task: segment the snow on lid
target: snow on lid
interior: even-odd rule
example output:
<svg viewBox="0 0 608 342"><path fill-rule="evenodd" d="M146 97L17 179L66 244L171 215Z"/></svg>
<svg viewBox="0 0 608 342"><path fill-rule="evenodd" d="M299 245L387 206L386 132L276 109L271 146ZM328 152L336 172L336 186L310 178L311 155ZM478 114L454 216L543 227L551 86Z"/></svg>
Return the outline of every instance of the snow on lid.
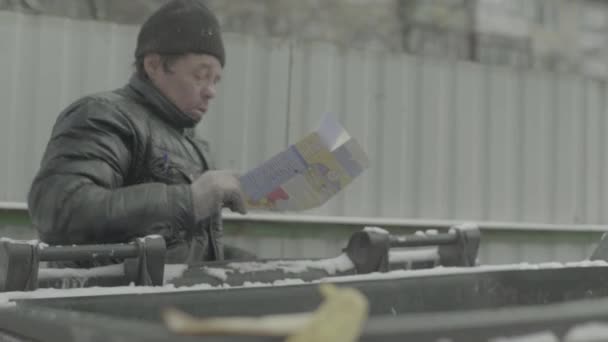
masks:
<svg viewBox="0 0 608 342"><path fill-rule="evenodd" d="M269 286L269 283L257 282L246 281L243 283L243 287L249 287L247 288L256 287L265 287Z"/></svg>
<svg viewBox="0 0 608 342"><path fill-rule="evenodd" d="M605 266L608 262L604 260L583 260L585 261L577 262L567 262L565 265L568 267L588 267L601 266Z"/></svg>
<svg viewBox="0 0 608 342"><path fill-rule="evenodd" d="M578 263L559 264L554 262L543 264L530 264L526 263L501 265L485 265L473 267L445 267L439 266L434 268L409 270L397 270L385 273L374 273L357 275L334 277L327 277L321 280L324 282L340 282L363 281L367 281L416 277L421 277L437 275L464 274L499 271L520 270L554 269L560 267L588 267L589 262L586 261ZM608 267L608 262L602 261L594 262L593 266Z"/></svg>
<svg viewBox="0 0 608 342"><path fill-rule="evenodd" d="M416 236L425 237L438 234L438 230L434 229L429 229L425 231L417 231L413 234ZM398 238L398 241L406 241L407 239L407 238L402 236ZM453 227L450 231L451 234L453 231Z"/></svg>
<svg viewBox="0 0 608 342"><path fill-rule="evenodd" d="M55 298L133 294L164 293L171 293L206 290L226 290L231 288L281 286L290 286L308 283L312 284L325 282L369 281L373 280L392 279L438 275L488 272L493 271L537 269L567 267L584 267L593 266L608 267L608 262L602 261L585 262L563 264L554 262L542 264L527 264L495 265L471 267L438 267L430 269L408 270L398 270L385 273L374 273L363 275L328 277L319 280L308 282L298 279L289 279L277 280L273 284L245 282L243 286L234 286L224 285L214 286L207 284L201 284L190 286L176 287L172 284L161 286L139 286L99 287L64 289L41 289L25 292L10 292L0 293L0 308L14 306L14 300L23 299L48 298ZM334 267L342 272L355 267L345 254L336 258L318 261L308 261L308 263L317 263L329 268ZM165 269L165 280L173 275L179 276L187 269L186 265L167 265ZM583 342L579 340L567 340L573 342Z"/></svg>
<svg viewBox="0 0 608 342"><path fill-rule="evenodd" d="M34 246L36 246L41 242L38 240L18 240L5 237L0 237L0 242L5 242L17 244L26 244Z"/></svg>
<svg viewBox="0 0 608 342"><path fill-rule="evenodd" d="M590 322L588 323L580 324L573 327L569 330L564 339L565 342L593 342L606 341L608 334L608 324L604 323L596 322Z"/></svg>
<svg viewBox="0 0 608 342"><path fill-rule="evenodd" d="M159 235L145 235L147 236L137 238L137 239L139 242L143 242L147 239L164 239L163 236Z"/></svg>
<svg viewBox="0 0 608 342"><path fill-rule="evenodd" d="M528 334L523 336L509 337L503 337L493 338L488 341L491 342L559 342L559 340L553 332L549 331L543 331L538 333Z"/></svg>
<svg viewBox="0 0 608 342"><path fill-rule="evenodd" d="M307 282L302 279L296 278L288 278L284 279L276 280L273 282L273 285L277 286L278 285L282 285L286 286L293 285L297 285L306 284Z"/></svg>
<svg viewBox="0 0 608 342"><path fill-rule="evenodd" d="M246 282L241 286L232 286L225 284L214 286L207 284L200 284L189 286L176 287L172 284L168 284L163 286L134 286L132 283L130 286L108 287L97 287L64 289L38 289L34 291L20 292L10 292L0 293L0 309L15 306L15 300L28 299L57 298L94 296L105 296L131 294L158 294L213 290L225 290L249 287L294 286L308 283L300 279L284 279L277 280L271 284L267 283L260 283ZM308 282L311 283L318 283L318 281Z"/></svg>
<svg viewBox="0 0 608 342"><path fill-rule="evenodd" d="M252 282L248 281L244 282L243 287L258 287L279 286L290 286L306 284L311 284L318 283L318 281L313 281L307 282L301 279L294 279L289 278L285 279L282 279L276 280L271 284L263 282Z"/></svg>
<svg viewBox="0 0 608 342"><path fill-rule="evenodd" d="M109 276L122 276L125 274L123 264L117 264L113 265L103 266L88 269L66 268L39 268L38 279L55 278L69 278L67 277L80 278L100 277Z"/></svg>
<svg viewBox="0 0 608 342"><path fill-rule="evenodd" d="M172 283L161 286L136 286L98 287L63 289L38 289L34 291L20 292L10 292L0 293L0 308L14 306L14 301L21 299L52 298L58 298L92 296L104 296L130 294L169 293L208 290L219 290L231 288L271 286L285 286L298 285L307 283L301 279L281 279L271 284L267 283L255 283L247 282L242 286L231 286L224 284L217 286L206 284L201 284L190 286L175 287ZM298 262L303 265L294 266L295 262L291 262L291 270L296 271L307 267L324 269L330 274L334 274L338 271L346 271L354 267L347 255L343 254L335 258L315 261L313 260ZM100 275L96 272L104 272L108 274L115 274L123 265L112 265L91 270L41 269L43 276L49 276L63 272L69 276L83 276L91 274ZM188 266L179 264L165 265L165 272L164 281L167 282L182 275ZM289 263L277 261L274 265L282 265L283 269L290 270ZM223 277L226 273L214 272L217 276ZM219 269L212 269L213 272Z"/></svg>
<svg viewBox="0 0 608 342"><path fill-rule="evenodd" d="M315 260L296 260L292 261L288 260L270 261L261 263L253 261L249 262L229 263L227 266L240 273L279 270L288 273L300 273L310 269L318 269L325 270L328 274L332 275L338 272L343 272L354 268L354 265L347 255L343 253L337 257L329 259Z"/></svg>
<svg viewBox="0 0 608 342"><path fill-rule="evenodd" d="M367 232L371 232L381 234L388 234L390 233L386 230L382 228L373 226L367 226L365 227L364 227L363 231Z"/></svg>
<svg viewBox="0 0 608 342"><path fill-rule="evenodd" d="M557 262L547 262L543 263L534 264L540 268L543 269L559 268L568 267L568 263L564 264ZM578 267L582 266L582 263L576 265L574 265ZM597 264L599 265L597 266L603 266L601 265ZM532 266L531 264L530 267Z"/></svg>
<svg viewBox="0 0 608 342"><path fill-rule="evenodd" d="M166 264L164 268L164 274L163 283L166 284L171 281L182 276L184 272L189 268L186 264Z"/></svg>
<svg viewBox="0 0 608 342"><path fill-rule="evenodd" d="M160 293L167 293L217 289L223 287L214 287L208 284L200 284L188 287L175 287L174 285L154 286L136 286L98 287L63 289L56 289L52 288L38 289L34 291L20 292L10 292L0 293L0 307L13 306L12 301L22 299L53 298L79 297L90 296L107 296L112 295L135 294Z"/></svg>
<svg viewBox="0 0 608 342"><path fill-rule="evenodd" d="M85 278L111 276L124 276L125 274L123 264L116 264L114 265L102 266L88 269L66 268L39 268L38 279L57 278ZM176 278L181 277L188 267L186 264L167 264L164 268L164 276L163 283L165 284Z"/></svg>
<svg viewBox="0 0 608 342"><path fill-rule="evenodd" d="M226 281L228 276L227 277L227 273L231 273L235 271L231 270L228 270L220 268L203 267L203 270L209 275L222 281Z"/></svg>
<svg viewBox="0 0 608 342"><path fill-rule="evenodd" d="M38 289L34 291L18 292L8 292L0 293L0 308L14 306L14 301L21 299L52 298L80 297L89 296L104 296L130 294L169 293L208 290L221 290L231 288L271 286L283 286L298 285L307 283L300 279L281 279L271 284L267 283L253 283L247 282L242 286L232 286L224 284L216 286L205 284L177 287L171 283L163 286L136 286L98 287L63 289ZM338 271L344 272L355 267L346 255L343 254L335 258L320 260L310 260L298 263L303 265L294 266L295 262L291 262L291 268L295 271L307 268L305 267L324 269L330 274L334 274ZM165 265L165 283L181 275L187 269L187 265L176 264L172 265ZM102 272L112 273L117 272L122 265L112 265L102 268ZM66 273L75 272L79 277L94 271L87 270L65 270L57 269ZM284 265L283 270L290 270L288 261L276 261L274 265ZM46 275L50 276L56 270L46 269ZM317 283L317 280L309 283Z"/></svg>

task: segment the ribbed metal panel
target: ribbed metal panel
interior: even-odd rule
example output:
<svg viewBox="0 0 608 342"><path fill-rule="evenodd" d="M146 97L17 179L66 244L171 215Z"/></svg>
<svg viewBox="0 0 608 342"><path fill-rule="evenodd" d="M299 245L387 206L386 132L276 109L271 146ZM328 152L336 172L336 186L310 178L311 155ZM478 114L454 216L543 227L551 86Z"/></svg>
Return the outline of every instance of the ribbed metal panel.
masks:
<svg viewBox="0 0 608 342"><path fill-rule="evenodd" d="M290 141L313 128L322 112L336 112L348 130L363 143L373 162L373 167L346 192L315 213L334 215L479 220L525 222L605 224L603 189L606 175L602 171L606 162L603 135L606 90L604 84L569 75L561 76L527 71L400 56L369 55L359 52L343 52L326 45L306 45L295 49L291 99Z"/></svg>
<svg viewBox="0 0 608 342"><path fill-rule="evenodd" d="M315 128L323 112L333 112L368 152L373 166L345 191L313 214L337 216L415 218L573 224L601 224L607 222L606 204L608 157L604 135L608 128L605 84L568 75L557 75L392 54L378 54L340 49L328 44L273 41L226 34L228 61L219 95L197 133L211 142L216 165L221 168L247 169L266 159ZM136 27L0 12L0 57L2 120L0 131L0 201L23 202L30 182L36 170L53 123L60 110L81 95L122 86L130 75Z"/></svg>
<svg viewBox="0 0 608 342"><path fill-rule="evenodd" d="M0 86L0 102L2 106L2 118L0 155L3 161L0 168L0 200L23 202L30 182L37 169L56 117L63 108L80 95L118 87L128 78L130 67L130 53L133 42L132 28L92 22L81 22L59 18L29 16L8 12L0 12L0 37L3 47L0 51L0 72L3 76Z"/></svg>

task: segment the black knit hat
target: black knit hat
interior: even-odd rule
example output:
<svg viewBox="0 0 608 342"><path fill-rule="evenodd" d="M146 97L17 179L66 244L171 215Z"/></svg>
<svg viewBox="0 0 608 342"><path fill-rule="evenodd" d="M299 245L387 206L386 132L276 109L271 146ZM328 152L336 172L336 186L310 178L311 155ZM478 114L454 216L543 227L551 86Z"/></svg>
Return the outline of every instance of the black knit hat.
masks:
<svg viewBox="0 0 608 342"><path fill-rule="evenodd" d="M149 53L170 54L201 53L211 55L217 58L223 67L225 63L225 52L222 40L219 23L216 17L201 0L172 0L158 9L144 23L139 32L135 54L136 59L141 58Z"/></svg>

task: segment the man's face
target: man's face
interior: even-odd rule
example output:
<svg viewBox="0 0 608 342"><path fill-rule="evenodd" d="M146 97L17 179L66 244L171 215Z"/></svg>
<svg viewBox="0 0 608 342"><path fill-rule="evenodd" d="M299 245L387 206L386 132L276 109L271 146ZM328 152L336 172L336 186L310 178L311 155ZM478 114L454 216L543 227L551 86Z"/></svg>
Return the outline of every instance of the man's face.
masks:
<svg viewBox="0 0 608 342"><path fill-rule="evenodd" d="M213 56L202 54L188 54L175 60L168 67L168 71L163 65L159 55L152 54L145 57L144 62L144 66L149 77L157 88L171 101L180 109L198 122L208 109L210 100L216 96L216 86L221 79L222 67L218 60Z"/></svg>

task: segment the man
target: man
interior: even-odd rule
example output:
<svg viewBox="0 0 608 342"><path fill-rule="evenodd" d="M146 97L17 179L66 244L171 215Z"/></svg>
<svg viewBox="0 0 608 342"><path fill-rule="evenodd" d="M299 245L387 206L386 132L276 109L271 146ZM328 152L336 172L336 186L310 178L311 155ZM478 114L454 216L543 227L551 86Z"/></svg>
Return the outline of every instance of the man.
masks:
<svg viewBox="0 0 608 342"><path fill-rule="evenodd" d="M215 95L225 61L225 53L217 17L198 0L172 0L153 13L140 28L135 53L136 72L125 87L111 92L87 96L73 103L61 113L54 127L38 173L33 182L28 197L30 215L42 241L55 245L60 245L126 242L150 234L161 234L165 239L168 247L167 262L192 262L224 259L220 208L225 207L243 214L247 212L238 177L231 171L211 171L205 144L195 139L189 132L202 118ZM76 263L81 268L100 264Z"/></svg>

